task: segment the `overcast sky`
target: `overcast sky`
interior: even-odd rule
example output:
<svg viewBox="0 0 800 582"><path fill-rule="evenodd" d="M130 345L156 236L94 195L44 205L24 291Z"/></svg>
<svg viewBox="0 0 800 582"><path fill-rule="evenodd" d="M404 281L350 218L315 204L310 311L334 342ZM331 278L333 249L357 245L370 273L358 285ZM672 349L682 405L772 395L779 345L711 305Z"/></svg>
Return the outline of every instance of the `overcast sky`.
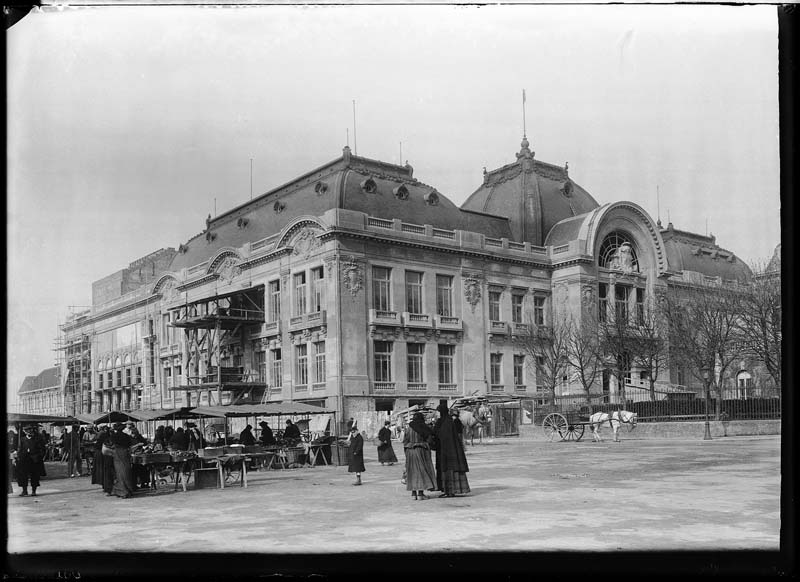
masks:
<svg viewBox="0 0 800 582"><path fill-rule="evenodd" d="M482 183L482 172L514 161L522 135L521 89L527 92L527 134L538 159L560 165L569 160L570 176L601 203L633 200L657 218L657 187L662 223L701 233L712 231L718 243L748 261L769 258L780 240L776 8L772 6L505 6L486 7L420 6L253 7L247 8L170 7L101 7L33 12L7 31L8 199L8 390L15 394L24 378L54 363L53 342L70 305L90 306L92 282L161 247L175 247L203 230L206 214L225 211L250 199L250 158L256 196L340 156L348 137L360 156L398 163L408 159L417 177L460 204Z"/></svg>

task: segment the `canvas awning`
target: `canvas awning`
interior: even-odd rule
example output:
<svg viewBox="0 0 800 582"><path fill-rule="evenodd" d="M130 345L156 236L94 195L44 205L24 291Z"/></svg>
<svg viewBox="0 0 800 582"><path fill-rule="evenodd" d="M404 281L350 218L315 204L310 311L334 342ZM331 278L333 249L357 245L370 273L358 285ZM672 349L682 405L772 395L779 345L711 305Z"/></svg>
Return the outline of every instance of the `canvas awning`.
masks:
<svg viewBox="0 0 800 582"><path fill-rule="evenodd" d="M60 424L70 424L79 420L77 418L69 416L43 415L19 413L15 413L7 412L7 424L41 423Z"/></svg>
<svg viewBox="0 0 800 582"><path fill-rule="evenodd" d="M193 413L203 416L212 417L269 416L319 414L329 414L333 411L320 407L300 402L283 402L281 403L255 404L227 405L228 406L202 406L191 409Z"/></svg>

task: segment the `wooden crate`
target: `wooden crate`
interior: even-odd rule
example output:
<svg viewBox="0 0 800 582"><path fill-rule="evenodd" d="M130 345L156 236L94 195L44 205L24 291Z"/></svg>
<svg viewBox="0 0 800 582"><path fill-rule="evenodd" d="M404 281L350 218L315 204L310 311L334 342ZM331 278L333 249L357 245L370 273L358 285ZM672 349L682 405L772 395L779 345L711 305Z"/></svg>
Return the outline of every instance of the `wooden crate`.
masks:
<svg viewBox="0 0 800 582"><path fill-rule="evenodd" d="M195 489L212 488L219 488L220 484L219 481L219 472L217 468L210 468L206 469L194 469Z"/></svg>

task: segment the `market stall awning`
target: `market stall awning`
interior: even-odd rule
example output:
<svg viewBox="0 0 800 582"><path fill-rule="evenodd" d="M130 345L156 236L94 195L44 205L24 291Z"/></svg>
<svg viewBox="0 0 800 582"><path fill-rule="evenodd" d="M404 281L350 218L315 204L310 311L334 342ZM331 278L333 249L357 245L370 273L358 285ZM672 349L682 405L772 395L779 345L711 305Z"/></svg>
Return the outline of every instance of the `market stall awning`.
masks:
<svg viewBox="0 0 800 582"><path fill-rule="evenodd" d="M69 416L43 415L19 413L15 413L7 412L7 424L32 423L70 424L80 419Z"/></svg>
<svg viewBox="0 0 800 582"><path fill-rule="evenodd" d="M321 414L330 414L332 411L328 409L299 402L284 402L280 403L256 404L226 405L228 406L201 406L192 409L192 412L202 416L213 417L269 416L292 415Z"/></svg>
<svg viewBox="0 0 800 582"><path fill-rule="evenodd" d="M108 411L110 412L94 413L89 414L83 413L75 415L75 418L86 424L96 424L105 423L124 422L130 420L136 420L138 419L128 413L120 411Z"/></svg>

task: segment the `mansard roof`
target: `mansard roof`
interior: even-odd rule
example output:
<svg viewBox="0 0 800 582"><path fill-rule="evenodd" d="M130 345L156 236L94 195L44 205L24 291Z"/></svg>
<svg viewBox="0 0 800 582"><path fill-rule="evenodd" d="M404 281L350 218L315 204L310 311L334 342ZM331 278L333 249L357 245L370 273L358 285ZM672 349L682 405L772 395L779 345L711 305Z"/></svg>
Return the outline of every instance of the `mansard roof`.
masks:
<svg viewBox="0 0 800 582"><path fill-rule="evenodd" d="M37 390L56 387L60 386L60 370L58 366L45 369L35 376L27 376L24 380L18 392L20 394Z"/></svg>
<svg viewBox="0 0 800 582"><path fill-rule="evenodd" d="M291 221L302 216L320 216L329 210L337 208L362 212L373 217L388 219L398 219L404 222L451 230L474 230L494 238L511 237L508 218L487 213L463 211L437 189L414 178L412 166L402 166L352 155L346 146L341 157L214 218L208 217L206 230L182 244L169 269L174 272L202 263L224 248L238 248L248 242L256 241L278 233Z"/></svg>
<svg viewBox="0 0 800 582"><path fill-rule="evenodd" d="M588 192L568 177L568 165L562 167L536 160L527 140L523 138L520 151L517 155L517 161L484 174L484 182L467 200L461 207L466 210L475 210L509 218L513 240L526 241L536 245L543 245L551 229L560 221L589 212L600 206Z"/></svg>

